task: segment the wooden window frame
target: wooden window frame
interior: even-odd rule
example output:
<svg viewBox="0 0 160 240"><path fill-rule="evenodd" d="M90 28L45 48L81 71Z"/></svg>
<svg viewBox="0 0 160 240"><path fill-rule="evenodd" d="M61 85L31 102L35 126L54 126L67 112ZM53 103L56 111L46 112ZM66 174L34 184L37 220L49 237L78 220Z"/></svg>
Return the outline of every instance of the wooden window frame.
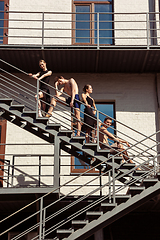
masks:
<svg viewBox="0 0 160 240"><path fill-rule="evenodd" d="M0 1L4 2L4 22L3 37L3 43L1 44L8 44L8 33L9 19L9 0L0 0Z"/></svg>
<svg viewBox="0 0 160 240"><path fill-rule="evenodd" d="M96 45L94 46L98 45L94 43L94 25L94 4L112 4L112 12L113 12L113 0L112 1L112 2L106 1L98 1L94 0L90 1L78 1L72 0L72 11L74 14L72 16L72 45ZM76 28L76 21L75 15L76 17L75 7L78 6L83 6L85 5L89 5L90 7L90 22L91 20L90 27L90 43L77 43L75 42L76 38L75 36ZM114 23L112 23L112 35L114 38ZM99 44L102 46L109 46L112 44ZM114 39L113 37L113 41L112 45L114 45Z"/></svg>
<svg viewBox="0 0 160 240"><path fill-rule="evenodd" d="M5 144L6 142L6 132L7 124L7 120L4 119L0 119L1 134L0 139L1 141L0 142L1 144ZM5 158L5 145L0 145L0 154L4 154L2 155L0 155L0 160L1 158L0 163L1 167L0 170L0 176L3 176L4 172L4 161L3 161ZM3 185L3 179L4 178L0 177L0 187L4 186Z"/></svg>

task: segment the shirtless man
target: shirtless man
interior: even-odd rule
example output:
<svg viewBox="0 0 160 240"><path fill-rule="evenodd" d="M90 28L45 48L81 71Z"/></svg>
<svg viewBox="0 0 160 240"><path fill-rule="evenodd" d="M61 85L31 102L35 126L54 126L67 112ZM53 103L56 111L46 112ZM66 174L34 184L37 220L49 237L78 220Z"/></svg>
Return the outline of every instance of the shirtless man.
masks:
<svg viewBox="0 0 160 240"><path fill-rule="evenodd" d="M124 162L124 160L128 161L128 159L130 163L134 163L133 162L132 160L129 160L129 157L127 152L124 148L122 143L124 143L129 147L130 147L129 143L127 141L117 138L111 133L106 129L111 126L112 122L112 119L108 117L106 117L104 121L104 125L100 128L99 133L99 137L100 145L101 149L110 149L110 153L114 155L118 153L123 151L123 153L119 155L122 156L123 160L121 161ZM117 146L115 146L116 144L114 144L110 146L108 142L108 138L115 141L117 143Z"/></svg>
<svg viewBox="0 0 160 240"><path fill-rule="evenodd" d="M75 117L77 120L77 136L80 136L81 127L80 118L80 104L81 103L77 102L80 101L78 93L78 86L76 82L73 78L69 79L65 79L63 76L60 76L55 78L55 83L56 93L55 97L52 98L51 103L52 106L50 106L48 113L46 116L46 117L50 117L55 106L57 101L61 103L62 103L61 101L68 104L71 108L74 107L74 111ZM69 97L66 99L60 95L62 95L62 91L63 92L67 93L70 97ZM61 92L58 91L58 85L63 85L65 86L60 89ZM77 101L75 100L79 100Z"/></svg>

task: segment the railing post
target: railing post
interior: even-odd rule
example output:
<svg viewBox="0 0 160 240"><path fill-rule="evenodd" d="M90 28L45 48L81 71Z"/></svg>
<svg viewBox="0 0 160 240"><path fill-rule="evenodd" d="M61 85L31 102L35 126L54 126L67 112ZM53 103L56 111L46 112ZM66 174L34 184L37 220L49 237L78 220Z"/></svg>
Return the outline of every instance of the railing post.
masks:
<svg viewBox="0 0 160 240"><path fill-rule="evenodd" d="M54 187L57 188L59 187L60 183L60 142L59 137L55 135L54 144Z"/></svg>
<svg viewBox="0 0 160 240"><path fill-rule="evenodd" d="M46 207L43 212L43 224L42 235L42 239L45 239L45 225L46 211Z"/></svg>
<svg viewBox="0 0 160 240"><path fill-rule="evenodd" d="M99 13L97 13L97 49L99 49Z"/></svg>
<svg viewBox="0 0 160 240"><path fill-rule="evenodd" d="M44 49L44 11L42 14L42 45L41 49Z"/></svg>
<svg viewBox="0 0 160 240"><path fill-rule="evenodd" d="M97 152L99 149L99 111L97 109Z"/></svg>
<svg viewBox="0 0 160 240"><path fill-rule="evenodd" d="M101 172L102 174L101 170L101 168L99 172L100 174L100 196L102 196L102 187L101 189L102 185L102 179Z"/></svg>
<svg viewBox="0 0 160 240"><path fill-rule="evenodd" d="M113 203L115 203L115 174L114 161L114 156L112 156L112 173L113 187Z"/></svg>
<svg viewBox="0 0 160 240"><path fill-rule="evenodd" d="M39 228L39 240L41 240L42 229L42 225L43 213L43 209L42 211L43 207L43 196L40 200L40 215Z"/></svg>
<svg viewBox="0 0 160 240"><path fill-rule="evenodd" d="M39 156L39 186L40 188L41 178L41 156Z"/></svg>
<svg viewBox="0 0 160 240"><path fill-rule="evenodd" d="M111 203L111 172L109 170L109 203Z"/></svg>
<svg viewBox="0 0 160 240"><path fill-rule="evenodd" d="M38 118L38 110L39 96L39 79L37 79L37 96L36 109L36 118Z"/></svg>
<svg viewBox="0 0 160 240"><path fill-rule="evenodd" d="M147 30L147 49L149 49L149 13L147 11L146 16Z"/></svg>

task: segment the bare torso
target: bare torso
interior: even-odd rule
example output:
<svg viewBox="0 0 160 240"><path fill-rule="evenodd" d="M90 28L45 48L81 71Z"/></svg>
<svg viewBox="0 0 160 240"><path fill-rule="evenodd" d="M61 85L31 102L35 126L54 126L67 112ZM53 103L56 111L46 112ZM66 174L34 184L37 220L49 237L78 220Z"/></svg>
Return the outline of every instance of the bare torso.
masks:
<svg viewBox="0 0 160 240"><path fill-rule="evenodd" d="M66 84L65 82L64 89L64 93L65 91L68 95L72 96L73 92L74 94L78 94L78 86L76 82L72 77L71 80L70 78Z"/></svg>
<svg viewBox="0 0 160 240"><path fill-rule="evenodd" d="M99 133L99 135L100 146L101 148L103 144L108 145L109 145L108 141L108 137L104 131L106 131L106 129L107 128L104 127L100 128Z"/></svg>

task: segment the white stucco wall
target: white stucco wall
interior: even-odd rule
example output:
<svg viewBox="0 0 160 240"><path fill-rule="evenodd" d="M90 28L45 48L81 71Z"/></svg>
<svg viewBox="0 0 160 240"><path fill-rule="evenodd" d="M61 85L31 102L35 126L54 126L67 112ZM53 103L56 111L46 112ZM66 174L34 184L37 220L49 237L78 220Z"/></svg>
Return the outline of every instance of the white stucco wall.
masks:
<svg viewBox="0 0 160 240"><path fill-rule="evenodd" d="M111 101L115 101L116 119L117 120L142 133L143 134L148 136L156 132L156 108L155 89L154 74L98 74L82 73L78 74L74 73L64 73L63 76L67 79L71 77L75 78L79 86L79 90L81 95L83 86L88 83L92 85L94 90L92 96L97 101L103 102ZM6 143L44 143L46 142L33 135L8 122L7 125L7 136ZM53 146L27 146L23 147L19 146L6 146L6 155L8 159L8 154L21 154L19 153L28 154L43 154L47 153L53 154L54 150ZM117 130L133 138L132 139L117 132L117 136L127 140L132 144L135 144L135 140L138 141L142 140L145 136L138 134L117 122ZM71 168L70 167L71 160L64 152L61 154L65 155L61 160L61 164L68 165L61 168L61 185L74 177L70 175ZM94 176L84 176L77 180L76 180L74 184L85 183ZM46 184L53 184L53 178L44 178L43 181ZM29 174L34 174L39 170L31 167L30 170L24 170ZM73 185L72 187L65 187L61 190L64 194L68 192L68 190L74 189ZM49 164L54 162L54 158L45 159L42 161ZM55 76L60 74L58 73L54 73L51 78L50 84L53 86ZM21 158L17 159L17 164L21 163L26 165L26 160ZM44 174L53 174L53 168L49 168L49 173L45 167ZM143 142L149 146L153 146L154 142L150 140ZM92 189L91 187L83 187L83 193L86 193ZM37 164L37 158L33 161L28 158L27 163L30 164L34 162ZM145 146L139 145L142 150L147 148ZM99 185L99 180L96 180L96 184ZM107 193L107 188L105 188L104 193ZM27 78L26 81L33 81ZM106 176L103 181L107 181ZM27 177L25 180L30 181ZM154 150L150 153L154 154ZM15 185L18 184L15 180ZM80 195L80 192L75 193ZM135 151L130 153L135 153ZM155 139L154 135L153 139Z"/></svg>
<svg viewBox="0 0 160 240"><path fill-rule="evenodd" d="M67 14L72 12L72 0L61 0L57 2L52 0L40 1L36 0L32 1L30 0L26 1L14 0L10 0L10 4L9 11L24 11L29 13L16 13L10 12L9 17L9 31L8 44L29 44L42 45L42 36L44 33L44 45L71 45L72 43L72 14ZM147 17L146 13L149 11L148 0L135 1L129 0L118 0L113 2L114 16L114 29L115 45L147 45L147 23L146 21ZM159 16L157 13L156 17L157 23L157 28L158 44L159 42ZM45 22L44 25L45 30L42 34L42 24L43 12L45 12L44 17ZM158 11L158 4L156 0L156 11ZM150 32L148 32L148 36L150 37Z"/></svg>
<svg viewBox="0 0 160 240"><path fill-rule="evenodd" d="M57 2L52 0L43 1L33 0L35 1L29 0L25 1L17 0L10 0L10 5L9 10L12 11L19 11L19 12L23 11L23 13L13 13L13 12L9 14L9 27L14 29L9 29L9 33L8 44L35 44L42 45L42 26L43 12L45 12L44 17L44 28L46 29L44 32L44 44L55 45L59 44L63 45L67 45L71 44L71 24L72 26L71 19L72 18L71 14L65 14L72 12L72 0L61 0ZM30 13L34 11L36 13ZM58 14L63 12L64 14ZM17 29L21 27L23 29ZM22 36L17 38L16 36Z"/></svg>
<svg viewBox="0 0 160 240"><path fill-rule="evenodd" d="M118 1L114 1L114 11L115 13L114 18L115 22L114 24L115 32L114 30L115 36L115 45L146 45L147 43L147 33L146 28L147 30L146 18L146 14L149 10L148 5L148 0L140 0L142 1L136 0L135 1L129 0L116 0Z"/></svg>

